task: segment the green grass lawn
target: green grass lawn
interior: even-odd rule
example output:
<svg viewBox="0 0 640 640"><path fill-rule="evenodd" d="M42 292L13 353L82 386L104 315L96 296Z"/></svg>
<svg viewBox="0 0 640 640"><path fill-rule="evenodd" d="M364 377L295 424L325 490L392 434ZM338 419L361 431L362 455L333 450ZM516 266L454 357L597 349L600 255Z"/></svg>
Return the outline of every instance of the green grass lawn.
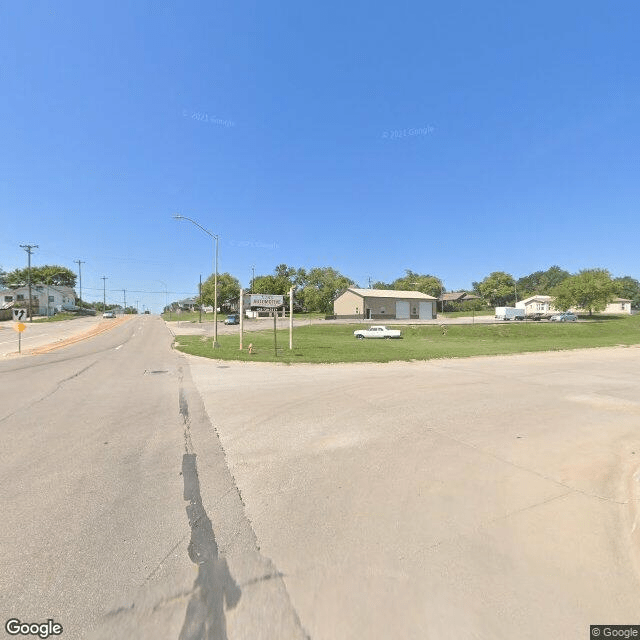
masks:
<svg viewBox="0 0 640 640"><path fill-rule="evenodd" d="M273 330L245 333L243 351L239 351L239 336L235 335L218 336L219 348L214 351L211 338L196 336L176 336L176 349L190 354L225 360L282 362L287 363L303 362L316 363L405 361L575 349L594 347L640 344L640 316L629 317L581 323L551 323L545 322L462 325L449 325L444 328L438 325L405 326L387 326L402 329L403 338L399 340L357 340L352 333L360 325L310 325L294 329L294 350L288 350L288 330L277 331L278 355L274 354ZM250 355L247 350L249 343L253 343L254 353Z"/></svg>

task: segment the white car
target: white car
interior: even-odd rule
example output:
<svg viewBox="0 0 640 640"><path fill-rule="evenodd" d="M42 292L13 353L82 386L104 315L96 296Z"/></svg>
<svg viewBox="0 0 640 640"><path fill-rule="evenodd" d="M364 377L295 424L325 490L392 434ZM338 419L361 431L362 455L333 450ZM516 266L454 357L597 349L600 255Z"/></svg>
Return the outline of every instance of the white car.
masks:
<svg viewBox="0 0 640 640"><path fill-rule="evenodd" d="M354 336L359 339L372 338L381 338L385 339L396 338L401 338L401 331L388 329L386 326L378 325L380 326L372 326L368 329L361 329L354 331Z"/></svg>
<svg viewBox="0 0 640 640"><path fill-rule="evenodd" d="M114 312L112 311L105 311L102 316L104 318L114 318L116 317Z"/></svg>

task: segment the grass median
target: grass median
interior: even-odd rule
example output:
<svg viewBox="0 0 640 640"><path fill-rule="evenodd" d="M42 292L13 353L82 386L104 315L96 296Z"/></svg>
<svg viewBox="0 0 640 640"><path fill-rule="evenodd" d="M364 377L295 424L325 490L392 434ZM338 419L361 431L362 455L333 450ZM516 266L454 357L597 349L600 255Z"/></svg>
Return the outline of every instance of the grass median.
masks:
<svg viewBox="0 0 640 640"><path fill-rule="evenodd" d="M219 348L214 350L211 337L176 335L176 349L189 354L223 360L277 362L290 364L300 362L313 363L380 362L420 360L563 350L597 347L640 345L640 316L629 317L576 323L520 322L492 324L458 325L386 326L401 329L403 338L388 340L371 339L357 340L352 333L360 325L309 325L294 329L294 349L289 351L289 330L278 330L277 335L277 356L275 352L273 330L245 333L244 349L239 351L239 334L218 336ZM250 342L253 346L253 354L248 352Z"/></svg>

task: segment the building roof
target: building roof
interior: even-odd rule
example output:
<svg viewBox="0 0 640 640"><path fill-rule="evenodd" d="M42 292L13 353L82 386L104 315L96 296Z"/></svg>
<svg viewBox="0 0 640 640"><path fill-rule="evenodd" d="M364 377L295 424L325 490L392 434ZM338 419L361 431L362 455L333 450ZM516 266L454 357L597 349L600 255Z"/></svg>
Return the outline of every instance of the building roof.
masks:
<svg viewBox="0 0 640 640"><path fill-rule="evenodd" d="M552 296L544 295L535 295L528 298L518 301L522 303L526 304L533 301L546 302L550 302L556 299Z"/></svg>
<svg viewBox="0 0 640 640"><path fill-rule="evenodd" d="M458 292L449 292L442 294L438 299L441 301L452 302L456 302L468 300L482 299L478 296L462 291Z"/></svg>
<svg viewBox="0 0 640 640"><path fill-rule="evenodd" d="M436 300L436 298L418 291L402 290L366 289L361 289L350 287L345 291L350 291L362 297L373 298L390 298L411 299L432 300Z"/></svg>
<svg viewBox="0 0 640 640"><path fill-rule="evenodd" d="M35 282L31 285L33 295L33 291L42 291L47 287L51 292L55 291L64 295L76 295L75 290L71 287L65 285L61 286L57 285L49 285L45 283ZM28 284L16 287L7 288L0 290L0 295L10 295L25 292L26 294L29 290Z"/></svg>

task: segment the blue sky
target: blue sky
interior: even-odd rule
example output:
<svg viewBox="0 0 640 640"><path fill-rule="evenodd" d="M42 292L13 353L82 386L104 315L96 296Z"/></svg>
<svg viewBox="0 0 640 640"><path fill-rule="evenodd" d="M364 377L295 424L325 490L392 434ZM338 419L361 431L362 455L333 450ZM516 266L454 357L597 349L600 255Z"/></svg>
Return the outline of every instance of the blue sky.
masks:
<svg viewBox="0 0 640 640"><path fill-rule="evenodd" d="M220 267L248 286L254 264L256 275L269 273L281 262L297 267L332 266L365 287L370 279L391 281L408 269L441 277L448 290L463 288L499 269L519 277L556 264L572 272L594 266L640 279L637 245L640 195L640 6L636 1L504 3L224 2L81 2L77 1L0 2L0 265L7 271L27 264L22 244L37 244L33 264L57 263L75 269L74 260L83 260L83 298L102 299L102 276L107 276L108 298L117 303L127 289L127 301L158 312L165 301L187 297L212 270L212 242L198 227L171 219L174 212L192 218L220 237Z"/></svg>

